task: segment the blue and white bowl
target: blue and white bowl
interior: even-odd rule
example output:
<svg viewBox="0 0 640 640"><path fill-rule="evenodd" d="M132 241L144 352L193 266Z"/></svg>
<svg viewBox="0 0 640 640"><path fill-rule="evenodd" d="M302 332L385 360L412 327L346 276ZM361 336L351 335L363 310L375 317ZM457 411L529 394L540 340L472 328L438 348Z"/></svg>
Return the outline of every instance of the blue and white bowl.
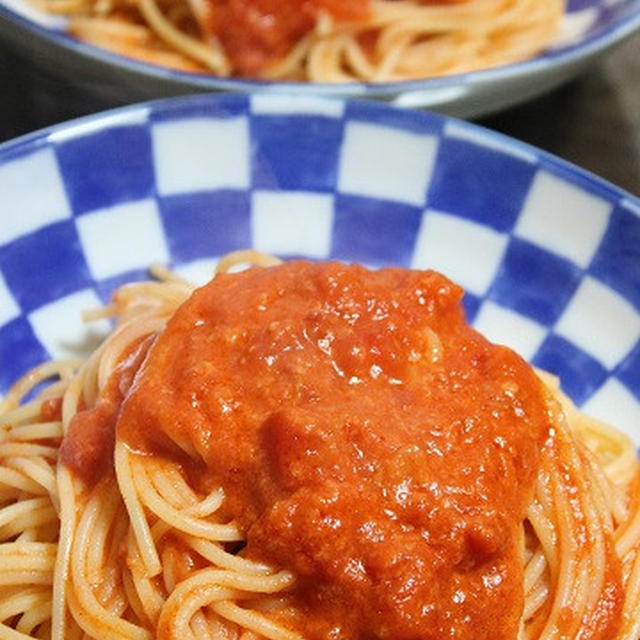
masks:
<svg viewBox="0 0 640 640"><path fill-rule="evenodd" d="M121 282L145 278L150 263L165 263L198 282L207 280L219 255L248 246L277 255L360 262L372 267L387 265L439 269L465 287L468 319L493 340L509 344L531 362L560 376L563 387L583 409L628 431L640 446L640 201L606 183L536 149L461 121L367 103L261 96L201 96L132 107L46 130L0 146L0 393L29 368L50 357L82 355L109 326L103 322L83 327L80 312L100 305Z"/></svg>
<svg viewBox="0 0 640 640"><path fill-rule="evenodd" d="M640 0L567 0L567 10L560 36L549 50L530 60L499 68L439 78L401 82L370 84L365 83L325 84L266 82L225 78L176 71L126 58L78 41L65 33L65 18L48 16L36 11L28 0L0 0L0 38L48 73L72 83L105 104L124 104L147 99L197 92L225 91L293 93L306 96L364 97L390 101L399 106L422 107L461 117L478 117L532 98L566 81L587 67L595 58L640 29Z"/></svg>

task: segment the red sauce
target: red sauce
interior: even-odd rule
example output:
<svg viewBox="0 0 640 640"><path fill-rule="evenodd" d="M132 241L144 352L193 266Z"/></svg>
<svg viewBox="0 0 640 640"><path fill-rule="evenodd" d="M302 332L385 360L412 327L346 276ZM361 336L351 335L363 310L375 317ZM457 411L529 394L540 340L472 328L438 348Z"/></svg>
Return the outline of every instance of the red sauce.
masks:
<svg viewBox="0 0 640 640"><path fill-rule="evenodd" d="M41 419L46 422L55 421L60 421L62 418L62 402L63 398L61 396L48 399L42 402L40 410Z"/></svg>
<svg viewBox="0 0 640 640"><path fill-rule="evenodd" d="M218 276L181 306L150 350L118 417L118 434L134 451L158 455L170 440L198 453L203 485L224 487L226 508L247 534L246 556L292 570L299 577L290 597L299 613L293 623L308 639L495 640L516 638L522 603L521 525L537 471L540 451L550 429L543 388L529 367L510 350L490 344L466 324L460 302L462 290L436 273L392 269L370 272L355 266L293 262L276 267Z"/></svg>
<svg viewBox="0 0 640 640"><path fill-rule="evenodd" d="M207 0L208 15L206 21L209 32L218 38L232 64L234 73L245 76L257 76L272 64L284 58L301 39L313 29L320 14L328 14L336 23L365 21L372 5L369 0ZM470 0L418 0L418 4L437 5L462 4ZM368 53L372 53L373 47L365 47ZM369 35L375 39L376 35L371 31Z"/></svg>
<svg viewBox="0 0 640 640"><path fill-rule="evenodd" d="M320 12L326 12L336 20L352 20L365 17L369 7L369 0L251 0L209 0L209 29L218 37L231 60L235 71L241 75L256 75L270 64L284 57L298 41L312 29Z"/></svg>
<svg viewBox="0 0 640 640"><path fill-rule="evenodd" d="M71 420L68 432L60 447L61 460L89 485L94 484L113 468L113 461L115 438L115 428L122 401L132 385L135 374L138 370L151 344L151 336L134 343L114 371L94 407L78 411Z"/></svg>

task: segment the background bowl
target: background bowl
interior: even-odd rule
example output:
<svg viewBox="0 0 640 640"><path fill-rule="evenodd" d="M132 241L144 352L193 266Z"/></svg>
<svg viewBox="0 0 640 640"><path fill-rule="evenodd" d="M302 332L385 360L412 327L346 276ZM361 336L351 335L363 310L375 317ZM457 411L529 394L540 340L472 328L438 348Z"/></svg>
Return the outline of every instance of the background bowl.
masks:
<svg viewBox="0 0 640 640"><path fill-rule="evenodd" d="M562 31L555 46L532 60L495 69L446 77L404 82L371 84L361 83L334 84L279 83L229 79L175 71L121 57L78 41L64 34L64 18L46 16L33 9L27 0L0 0L0 37L27 62L44 75L43 86L53 77L57 82L83 87L83 92L93 100L106 105L126 104L147 99L206 91L257 91L294 93L307 96L365 97L391 101L399 106L424 107L463 117L476 117L494 112L541 94L573 77L590 64L592 60L640 28L640 0L567 0L567 11Z"/></svg>
<svg viewBox="0 0 640 640"><path fill-rule="evenodd" d="M46 358L83 354L108 327L104 321L85 328L80 321L80 310L100 305L120 282L147 277L148 264L165 263L198 282L207 280L219 255L247 246L278 255L361 262L369 266L398 265L441 270L466 288L467 318L492 339L512 346L534 364L559 375L566 391L586 410L628 431L640 445L640 201L600 180L531 147L457 120L366 103L259 95L226 97L198 96L126 108L37 133L0 146L0 392L21 374Z"/></svg>

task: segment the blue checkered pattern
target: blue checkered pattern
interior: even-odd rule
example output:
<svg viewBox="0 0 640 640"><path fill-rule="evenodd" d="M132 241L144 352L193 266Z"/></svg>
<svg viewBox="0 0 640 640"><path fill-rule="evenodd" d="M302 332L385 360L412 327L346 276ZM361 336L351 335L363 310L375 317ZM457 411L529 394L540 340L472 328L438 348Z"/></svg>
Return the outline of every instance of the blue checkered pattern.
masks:
<svg viewBox="0 0 640 640"><path fill-rule="evenodd" d="M591 28L593 32L602 28L608 24L613 18L629 14L631 9L637 9L637 5L632 2L613 2L606 0L567 0L566 5L566 9L569 14L574 14L586 11L592 11L594 16L594 22Z"/></svg>
<svg viewBox="0 0 640 640"><path fill-rule="evenodd" d="M357 261L375 268L387 265L440 269L468 290L464 303L469 319L492 338L510 344L534 364L558 374L566 391L588 410L627 429L640 444L640 204L638 200L543 153L468 124L424 113L402 111L364 103L325 102L317 100L235 96L222 98L200 97L124 110L102 122L99 117L3 146L0 156L0 391L27 369L46 358L83 352L109 327L100 325L85 336L77 317L80 309L99 304L123 281L145 277L146 265L160 260L188 274L209 272L217 256L249 245L278 255Z"/></svg>

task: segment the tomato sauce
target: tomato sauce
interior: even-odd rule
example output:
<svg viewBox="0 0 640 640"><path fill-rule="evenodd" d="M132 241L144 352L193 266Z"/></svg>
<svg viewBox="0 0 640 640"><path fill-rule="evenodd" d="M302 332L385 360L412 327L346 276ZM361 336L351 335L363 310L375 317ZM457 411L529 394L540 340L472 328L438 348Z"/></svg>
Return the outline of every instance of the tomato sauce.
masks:
<svg viewBox="0 0 640 640"><path fill-rule="evenodd" d="M59 395L58 397L50 398L43 401L40 410L41 419L46 422L53 421L60 421L62 418L62 404L63 398Z"/></svg>
<svg viewBox="0 0 640 640"><path fill-rule="evenodd" d="M201 487L224 487L226 509L246 534L245 556L295 572L297 581L288 597L298 613L286 619L308 639L361 640L513 640L523 608L522 519L531 497L542 447L551 427L543 387L527 364L509 349L492 345L466 324L461 304L462 290L437 273L393 269L371 272L357 266L292 262L276 267L219 275L181 306L151 348L118 415L118 436L139 454L167 455L167 441L176 443L179 450L196 452Z"/></svg>
<svg viewBox="0 0 640 640"><path fill-rule="evenodd" d="M251 0L209 0L207 5L208 11L208 28L221 42L237 73L248 76L257 75L270 64L284 57L298 41L312 29L320 12L325 12L338 21L358 20L366 16L369 9L369 0Z"/></svg>
<svg viewBox="0 0 640 640"><path fill-rule="evenodd" d="M145 357L152 340L152 336L148 336L133 343L122 358L94 406L88 409L80 409L71 420L68 432L60 447L60 456L62 461L89 485L93 485L113 468L116 423L122 402L133 382L134 377Z"/></svg>

